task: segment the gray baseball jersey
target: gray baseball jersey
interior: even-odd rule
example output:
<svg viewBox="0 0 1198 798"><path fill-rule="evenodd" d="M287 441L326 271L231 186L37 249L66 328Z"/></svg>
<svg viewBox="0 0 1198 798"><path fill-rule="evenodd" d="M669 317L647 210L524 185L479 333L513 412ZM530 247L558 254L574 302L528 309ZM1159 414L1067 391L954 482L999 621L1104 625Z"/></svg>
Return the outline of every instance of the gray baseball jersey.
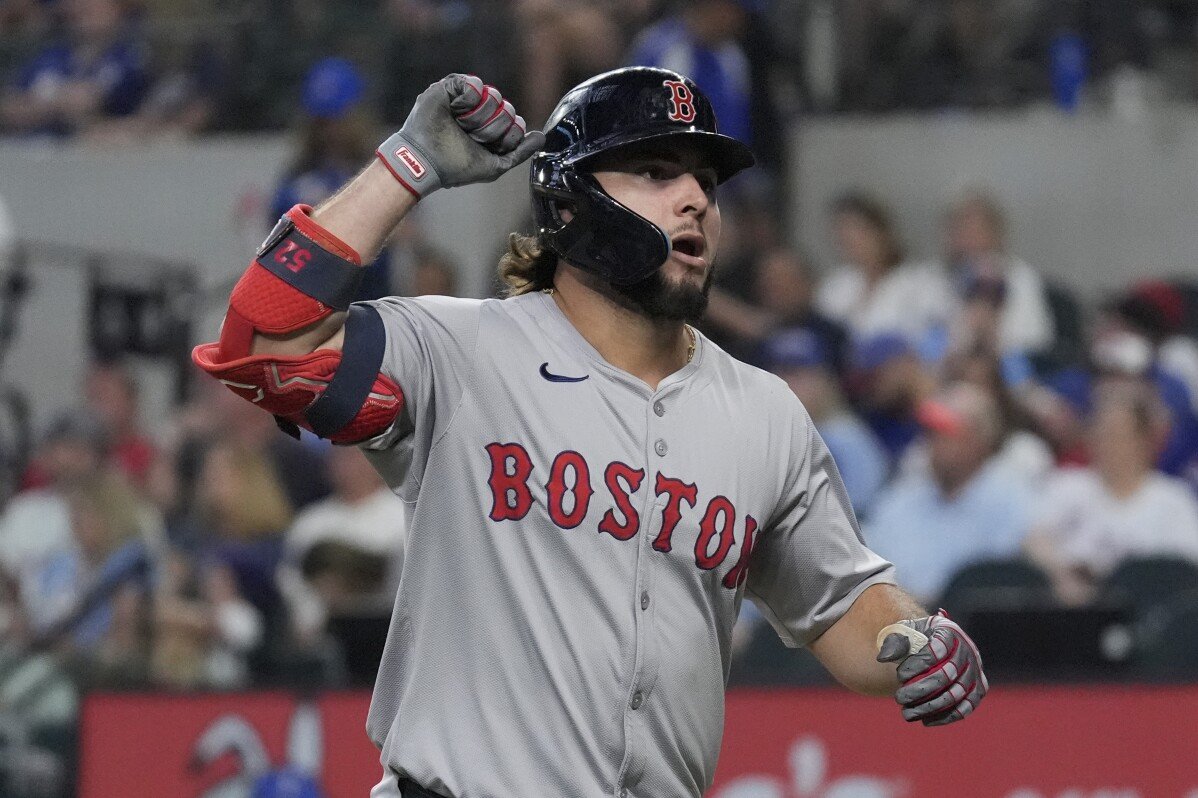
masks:
<svg viewBox="0 0 1198 798"><path fill-rule="evenodd" d="M400 774L453 798L699 796L711 784L721 739L731 633L744 594L756 602L788 646L805 645L835 622L868 585L893 581L893 567L864 545L834 464L802 406L780 379L736 361L700 335L692 361L655 388L607 364L563 316L551 295L535 293L508 300L390 299L375 302L387 330L383 371L402 387L407 405L391 431L363 445L369 458L412 510L403 569L367 724L387 774L372 795L395 797Z"/></svg>

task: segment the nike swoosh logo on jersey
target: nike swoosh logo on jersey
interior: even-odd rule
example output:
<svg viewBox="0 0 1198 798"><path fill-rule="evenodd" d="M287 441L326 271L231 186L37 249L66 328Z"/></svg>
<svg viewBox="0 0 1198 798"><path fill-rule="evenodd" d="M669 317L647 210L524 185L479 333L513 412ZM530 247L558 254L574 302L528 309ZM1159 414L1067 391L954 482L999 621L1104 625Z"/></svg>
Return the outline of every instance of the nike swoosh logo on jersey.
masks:
<svg viewBox="0 0 1198 798"><path fill-rule="evenodd" d="M567 382L571 383L584 381L589 378L589 374L579 377L566 376L552 373L548 370L548 363L546 362L541 364L539 371L542 377L547 380L553 382Z"/></svg>

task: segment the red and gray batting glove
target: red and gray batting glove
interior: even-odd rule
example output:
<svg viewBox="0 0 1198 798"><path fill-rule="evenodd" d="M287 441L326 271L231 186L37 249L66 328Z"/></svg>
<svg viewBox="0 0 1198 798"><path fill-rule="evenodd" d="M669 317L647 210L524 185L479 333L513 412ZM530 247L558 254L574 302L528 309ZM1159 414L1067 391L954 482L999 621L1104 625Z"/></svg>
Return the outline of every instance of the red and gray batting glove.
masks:
<svg viewBox="0 0 1198 798"><path fill-rule="evenodd" d="M539 131L527 131L525 121L495 87L485 84L478 77L454 73L431 85L419 95L402 128L380 145L377 154L391 172L407 189L420 199L439 188L493 181L543 147L544 135Z"/></svg>
<svg viewBox="0 0 1198 798"><path fill-rule="evenodd" d="M902 716L909 722L920 721L926 726L946 725L962 719L974 711L988 691L988 682L983 670L981 655L974 643L959 625L950 619L943 609L935 615L915 620L907 620L884 629L877 658L878 662L898 662L897 675L902 684L895 694L896 701L903 707Z"/></svg>

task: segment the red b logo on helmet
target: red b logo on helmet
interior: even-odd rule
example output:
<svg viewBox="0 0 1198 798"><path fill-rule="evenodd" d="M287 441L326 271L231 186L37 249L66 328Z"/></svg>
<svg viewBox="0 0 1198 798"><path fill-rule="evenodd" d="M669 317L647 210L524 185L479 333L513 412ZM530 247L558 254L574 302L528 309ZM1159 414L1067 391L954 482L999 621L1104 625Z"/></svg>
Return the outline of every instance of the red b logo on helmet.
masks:
<svg viewBox="0 0 1198 798"><path fill-rule="evenodd" d="M672 107L668 113L668 118L673 121L688 123L694 122L696 115L696 111L694 103L694 95L683 81L675 80L664 80L663 85L671 90L670 102Z"/></svg>

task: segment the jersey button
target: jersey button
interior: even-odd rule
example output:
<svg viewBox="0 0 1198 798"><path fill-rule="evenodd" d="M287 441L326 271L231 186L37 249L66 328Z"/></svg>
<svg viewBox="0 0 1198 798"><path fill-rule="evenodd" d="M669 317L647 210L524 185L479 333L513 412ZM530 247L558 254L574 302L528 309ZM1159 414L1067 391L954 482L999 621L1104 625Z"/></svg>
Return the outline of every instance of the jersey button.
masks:
<svg viewBox="0 0 1198 798"><path fill-rule="evenodd" d="M650 603L650 597L648 591L643 591L640 597L640 606L642 610L646 610Z"/></svg>
<svg viewBox="0 0 1198 798"><path fill-rule="evenodd" d="M653 409L654 413L659 417L664 416L666 411L664 404L661 400L654 401Z"/></svg>
<svg viewBox="0 0 1198 798"><path fill-rule="evenodd" d="M632 697L630 704L631 709L635 710L639 709L643 702L644 698L641 691L636 691Z"/></svg>
<svg viewBox="0 0 1198 798"><path fill-rule="evenodd" d="M619 791L619 798L628 798L628 792L627 788L621 788Z"/></svg>
<svg viewBox="0 0 1198 798"><path fill-rule="evenodd" d="M655 442L654 449L658 456L663 456L668 452L668 447L666 443L663 439L659 439Z"/></svg>

